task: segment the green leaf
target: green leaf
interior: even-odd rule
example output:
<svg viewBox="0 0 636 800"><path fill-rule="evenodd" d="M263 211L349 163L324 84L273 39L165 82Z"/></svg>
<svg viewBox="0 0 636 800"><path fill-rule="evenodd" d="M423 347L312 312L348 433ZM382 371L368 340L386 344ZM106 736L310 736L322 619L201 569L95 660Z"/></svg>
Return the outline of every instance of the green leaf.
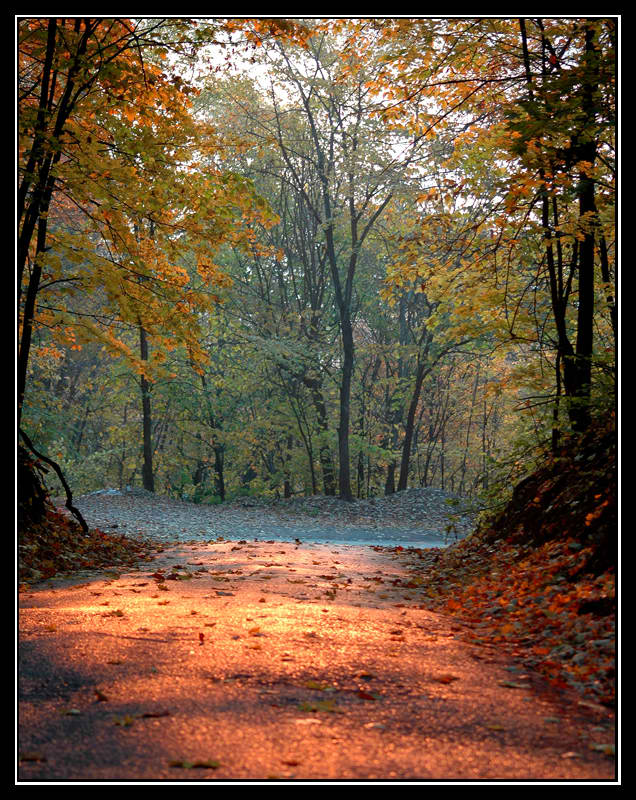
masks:
<svg viewBox="0 0 636 800"><path fill-rule="evenodd" d="M221 765L219 761L207 759L209 760L197 760L193 761L185 760L173 760L169 762L169 766L177 768L190 769L202 768L213 769L218 769Z"/></svg>

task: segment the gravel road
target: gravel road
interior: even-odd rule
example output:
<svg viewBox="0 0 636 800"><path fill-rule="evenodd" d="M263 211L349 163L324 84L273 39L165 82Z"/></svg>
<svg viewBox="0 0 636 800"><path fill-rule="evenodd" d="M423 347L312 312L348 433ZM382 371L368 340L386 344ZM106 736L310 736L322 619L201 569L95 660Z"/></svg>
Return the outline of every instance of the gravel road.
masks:
<svg viewBox="0 0 636 800"><path fill-rule="evenodd" d="M347 503L336 498L321 496L295 498L276 502L265 502L251 497L216 506L195 504L168 497L155 495L140 489L129 491L106 489L77 498L75 503L90 526L143 536L160 541L212 540L221 537L237 540L243 538L280 541L299 539L306 542L415 547L423 548L444 546L465 536L473 527L475 515L459 512L466 507L460 499L438 488L408 489L390 496Z"/></svg>

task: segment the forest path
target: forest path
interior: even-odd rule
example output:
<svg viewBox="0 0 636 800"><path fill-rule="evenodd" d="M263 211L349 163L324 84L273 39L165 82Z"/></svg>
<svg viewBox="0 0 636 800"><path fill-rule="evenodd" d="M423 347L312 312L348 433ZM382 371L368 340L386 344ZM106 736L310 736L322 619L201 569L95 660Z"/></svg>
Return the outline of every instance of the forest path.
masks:
<svg viewBox="0 0 636 800"><path fill-rule="evenodd" d="M466 643L462 638L462 622L427 610L420 602L406 551L341 545L219 541L171 544L150 565L47 580L19 595L19 781L330 780L614 780L615 761L600 751L614 736L607 710L552 691L540 677L526 673L495 648Z"/></svg>
<svg viewBox="0 0 636 800"><path fill-rule="evenodd" d="M220 537L237 540L242 538L287 541L298 538L306 542L423 547L440 547L462 537L474 526L474 514L458 512L465 502L448 491L429 487L410 489L387 496L346 502L334 497L318 495L269 502L249 497L218 505L197 504L136 489L130 491L104 490L79 497L75 502L90 527L163 541L211 540Z"/></svg>

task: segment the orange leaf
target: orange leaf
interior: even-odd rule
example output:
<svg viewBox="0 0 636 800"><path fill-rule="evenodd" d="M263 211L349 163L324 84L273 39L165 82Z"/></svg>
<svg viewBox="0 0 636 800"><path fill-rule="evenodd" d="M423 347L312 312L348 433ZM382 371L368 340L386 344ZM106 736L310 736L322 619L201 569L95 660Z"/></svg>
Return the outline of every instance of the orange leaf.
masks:
<svg viewBox="0 0 636 800"><path fill-rule="evenodd" d="M444 674L437 676L433 679L436 681L444 684L448 684L456 680L459 680L460 677L449 674Z"/></svg>

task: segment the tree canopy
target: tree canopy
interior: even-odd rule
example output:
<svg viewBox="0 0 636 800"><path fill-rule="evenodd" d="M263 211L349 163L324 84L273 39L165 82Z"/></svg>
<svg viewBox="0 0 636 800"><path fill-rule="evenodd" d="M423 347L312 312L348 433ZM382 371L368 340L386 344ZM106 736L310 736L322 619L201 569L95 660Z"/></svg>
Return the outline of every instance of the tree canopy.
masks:
<svg viewBox="0 0 636 800"><path fill-rule="evenodd" d="M18 426L37 447L59 463L79 491L136 484L199 502L220 502L238 494L337 493L344 500L431 484L472 496L511 484L546 446L555 449L563 433L584 434L594 418L613 414L616 379L616 57L618 20L612 17L432 18L88 18L18 17L18 245Z"/></svg>

